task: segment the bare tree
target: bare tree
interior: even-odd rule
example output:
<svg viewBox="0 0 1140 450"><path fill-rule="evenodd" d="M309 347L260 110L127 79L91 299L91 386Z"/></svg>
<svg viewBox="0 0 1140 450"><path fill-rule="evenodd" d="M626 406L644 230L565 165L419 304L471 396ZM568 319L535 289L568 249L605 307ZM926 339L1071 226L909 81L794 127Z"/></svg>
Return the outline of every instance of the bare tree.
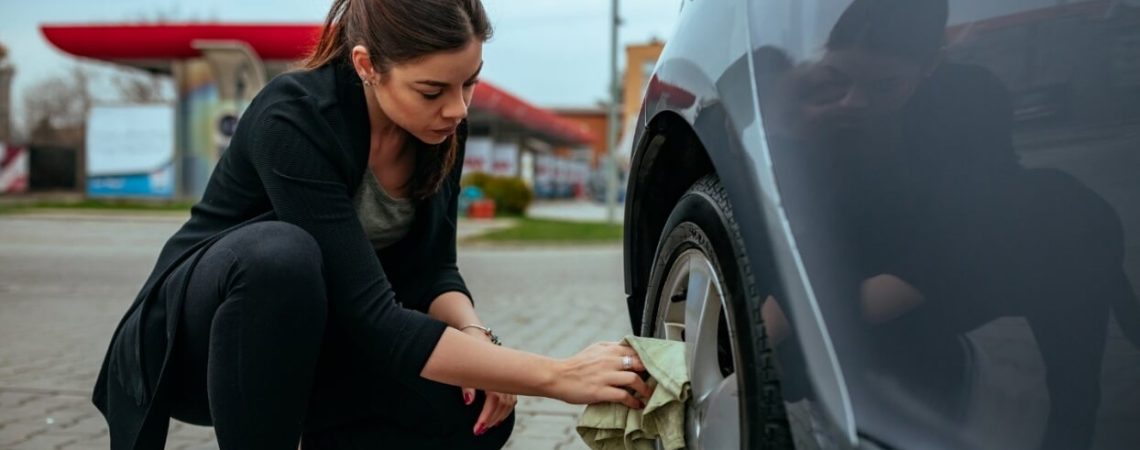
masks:
<svg viewBox="0 0 1140 450"><path fill-rule="evenodd" d="M134 70L127 70L116 70L111 76L111 81L118 92L119 100L131 103L149 103L169 101L170 99L164 87L164 78L160 75Z"/></svg>
<svg viewBox="0 0 1140 450"><path fill-rule="evenodd" d="M65 74L44 79L26 89L24 97L24 125L29 128L31 140L60 141L74 141L77 135L82 140L82 131L87 114L93 103L90 86L91 76L89 69L76 65Z"/></svg>
<svg viewBox="0 0 1140 450"><path fill-rule="evenodd" d="M4 44L0 42L0 143L9 142L14 141L15 136L13 132L11 112L11 82L14 74L14 70L7 60L8 50Z"/></svg>
<svg viewBox="0 0 1140 450"><path fill-rule="evenodd" d="M93 102L89 85L91 78L89 70L80 66L73 66L66 74L43 79L25 90L24 100L26 124L37 124L46 118L55 127L66 127L82 124Z"/></svg>
<svg viewBox="0 0 1140 450"><path fill-rule="evenodd" d="M155 23L159 24L179 22L197 23L208 22L217 22L219 19L217 11L212 10L204 15L194 13L187 11L183 11L176 3L167 8L156 8L149 12L143 11L129 16L126 20L142 23Z"/></svg>

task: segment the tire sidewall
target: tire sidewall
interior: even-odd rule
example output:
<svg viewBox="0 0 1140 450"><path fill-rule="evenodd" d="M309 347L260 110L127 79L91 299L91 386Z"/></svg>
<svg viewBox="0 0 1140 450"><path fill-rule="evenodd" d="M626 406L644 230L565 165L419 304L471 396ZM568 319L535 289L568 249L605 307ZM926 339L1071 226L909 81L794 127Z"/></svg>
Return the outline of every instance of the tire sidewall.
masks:
<svg viewBox="0 0 1140 450"><path fill-rule="evenodd" d="M717 178L710 176L698 181L676 204L663 229L650 274L643 311L641 335L652 336L656 325L660 299L665 279L672 270L677 258L685 251L697 249L707 257L720 279L724 295L726 318L734 326L736 350L733 357L739 384L742 448L785 448L780 442L788 442L786 428L777 425L786 422L777 384L773 383L775 371L771 369L770 352L767 352L759 314L762 299L751 270L740 234L725 193ZM765 386L776 386L774 397ZM774 430L770 423L777 423Z"/></svg>

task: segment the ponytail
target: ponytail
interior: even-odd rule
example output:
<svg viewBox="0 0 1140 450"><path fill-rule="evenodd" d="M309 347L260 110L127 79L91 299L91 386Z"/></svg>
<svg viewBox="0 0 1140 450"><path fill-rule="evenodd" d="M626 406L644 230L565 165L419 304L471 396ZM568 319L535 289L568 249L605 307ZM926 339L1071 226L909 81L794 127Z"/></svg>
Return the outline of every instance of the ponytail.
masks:
<svg viewBox="0 0 1140 450"><path fill-rule="evenodd" d="M348 62L352 46L361 45L368 50L373 68L383 75L395 65L408 62L434 53L459 50L474 39L484 43L491 37L492 29L481 0L334 0L318 41L310 56L301 63L302 70L314 70L333 64ZM441 144L429 146L428 150L418 154L411 182L412 194L416 199L423 199L441 190L458 161L458 138L454 134Z"/></svg>
<svg viewBox="0 0 1140 450"><path fill-rule="evenodd" d="M346 44L344 17L345 18L352 0L335 0L327 17L318 42L312 53L303 61L301 67L305 69L315 69L328 64L338 57L347 53Z"/></svg>

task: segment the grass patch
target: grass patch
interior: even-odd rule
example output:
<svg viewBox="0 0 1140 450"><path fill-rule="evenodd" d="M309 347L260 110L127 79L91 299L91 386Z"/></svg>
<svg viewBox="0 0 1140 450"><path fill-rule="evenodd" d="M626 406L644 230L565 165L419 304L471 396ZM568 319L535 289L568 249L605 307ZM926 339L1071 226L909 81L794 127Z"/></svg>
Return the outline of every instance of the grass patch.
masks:
<svg viewBox="0 0 1140 450"><path fill-rule="evenodd" d="M519 218L513 226L504 229L492 231L474 238L474 242L496 242L555 243L613 243L620 242L623 234L623 226L604 223L580 222L525 218Z"/></svg>
<svg viewBox="0 0 1140 450"><path fill-rule="evenodd" d="M194 203L187 201L166 201L131 199L84 199L75 201L35 201L26 203L18 202L7 204L0 204L0 214L8 213L31 212L51 210L75 211L130 212L188 212Z"/></svg>

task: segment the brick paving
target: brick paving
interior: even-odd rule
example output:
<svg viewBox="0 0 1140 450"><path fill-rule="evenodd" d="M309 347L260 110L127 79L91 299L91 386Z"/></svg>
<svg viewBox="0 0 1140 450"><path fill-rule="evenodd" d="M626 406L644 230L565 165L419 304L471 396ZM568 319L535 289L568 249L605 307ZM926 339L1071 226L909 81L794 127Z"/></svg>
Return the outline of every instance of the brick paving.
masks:
<svg viewBox="0 0 1140 450"><path fill-rule="evenodd" d="M180 225L181 216L149 217L51 215L19 216L0 216L0 343L0 437L0 449L104 449L109 446L105 422L87 399L112 330L148 272L164 240ZM509 346L559 357L567 356L596 340L616 340L629 331L622 295L621 254L618 246L534 248L477 246L460 248L460 265L473 291L482 319L495 327ZM586 449L572 429L582 408L547 399L522 398L517 409L518 419L508 449ZM217 449L211 429L173 422L167 449ZM484 229L487 224L461 223L461 233Z"/></svg>

